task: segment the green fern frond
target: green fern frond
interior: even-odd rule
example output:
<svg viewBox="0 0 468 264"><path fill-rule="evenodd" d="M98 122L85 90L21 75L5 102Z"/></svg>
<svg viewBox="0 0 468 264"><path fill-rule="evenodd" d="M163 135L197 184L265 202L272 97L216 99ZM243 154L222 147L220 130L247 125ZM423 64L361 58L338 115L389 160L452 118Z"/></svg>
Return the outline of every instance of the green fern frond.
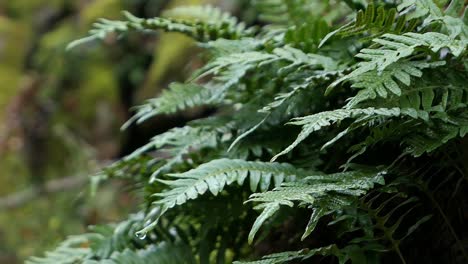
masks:
<svg viewBox="0 0 468 264"><path fill-rule="evenodd" d="M229 13L225 12L218 8L210 5L205 5L201 6L197 5L191 6L181 6L170 9L163 12L163 17L165 17L190 21L194 21L220 25L227 25L230 27L235 28L237 27L240 35L242 35L242 31L246 30L246 26L243 22L239 22L237 18Z"/></svg>
<svg viewBox="0 0 468 264"><path fill-rule="evenodd" d="M423 74L423 69L439 67L445 65L445 61L436 62L414 61L402 61L391 65L380 73L376 70L369 71L361 74L359 69L356 70L338 80L329 86L327 93L329 93L331 89L341 81L351 80L353 83L351 87L361 89L356 96L352 97L347 104L345 108L354 108L360 103L369 100L375 99L376 97L385 98L389 95L402 96L402 93L407 93L407 90L402 91L402 83L405 87L410 86L412 77L421 77ZM411 107L415 104L403 104L402 107ZM419 106L412 108L419 109Z"/></svg>
<svg viewBox="0 0 468 264"><path fill-rule="evenodd" d="M334 225L344 222L345 229L355 231L361 229L364 236L353 239L349 244L358 244L371 245L375 245L367 248L367 250L372 251L391 250L396 252L404 264L405 259L400 251L400 243L409 236L421 225L430 219L431 215L424 216L411 223L407 223L409 214L415 210L418 205L418 199L414 197L407 197L402 193L397 192L390 195L384 193L368 195L360 199L359 202L361 211L354 211L350 212L344 211L340 212L341 216L338 216L335 221L331 222L330 225Z"/></svg>
<svg viewBox="0 0 468 264"><path fill-rule="evenodd" d="M408 18L424 18L430 15L439 17L442 16L442 12L438 6L431 0L404 0L396 7L400 13L407 14Z"/></svg>
<svg viewBox="0 0 468 264"><path fill-rule="evenodd" d="M468 117L464 116L457 119L448 119L449 122L438 121L434 121L433 125L422 128L416 132L404 139L404 141L408 146L405 151L416 157L418 157L426 153L430 153L434 151L442 146L451 140L458 137L463 137L467 134L468 130Z"/></svg>
<svg viewBox="0 0 468 264"><path fill-rule="evenodd" d="M291 107L294 107L294 104L290 103L295 101L299 97L306 91L315 87L319 87L322 85L326 85L333 81L344 77L346 73L349 73L349 70L345 70L331 71L319 72L305 78L298 83L294 82L290 87L290 92L281 92L274 96L274 100L260 110L260 112L269 113L277 109L286 104Z"/></svg>
<svg viewBox="0 0 468 264"><path fill-rule="evenodd" d="M306 13L313 6L312 1L302 0L292 0L288 1L282 0L254 0L253 4L256 9L259 13L259 18L264 21L272 23L285 24L290 23L296 20L295 16L299 13Z"/></svg>
<svg viewBox="0 0 468 264"><path fill-rule="evenodd" d="M223 18L223 20L188 20L173 18L160 18L160 17L145 19L136 17L128 12L123 12L126 20L122 21L115 21L103 19L94 24L94 29L89 31L89 36L72 42L66 47L69 49L90 41L103 39L111 33L122 34L131 31L145 31L162 30L170 32L176 32L184 34L198 41L205 42L219 38L234 39L238 39L242 37L252 36L254 33L254 29L247 29L243 23L239 23L229 16L215 8L204 8ZM182 10L187 11L191 9L189 6L184 9L179 8L172 13L179 16ZM196 10L200 9L195 7Z"/></svg>
<svg viewBox="0 0 468 264"><path fill-rule="evenodd" d="M169 85L169 89L165 89L159 97L149 100L143 105L136 107L136 113L123 127L127 127L130 123L135 122L138 124L143 122L154 116L164 114L171 114L188 109L193 107L217 103L215 102L209 102L215 92L213 88L194 84L189 84L173 83Z"/></svg>
<svg viewBox="0 0 468 264"><path fill-rule="evenodd" d="M323 19L311 18L301 25L291 26L293 27L288 28L284 34L284 42L289 45L293 47L301 50L307 53L315 53L317 50L321 41L327 34L330 30L328 24Z"/></svg>
<svg viewBox="0 0 468 264"><path fill-rule="evenodd" d="M93 235L89 240L89 246L92 250L93 256L100 259L107 259L116 252L121 252L127 249L133 249L144 246L145 242L143 240L137 239L134 235L143 223L144 219L144 214L133 214L128 217L128 219L117 224L93 226L89 228Z"/></svg>
<svg viewBox="0 0 468 264"><path fill-rule="evenodd" d="M152 184L160 174L167 171L172 168L173 165L183 161L183 156L197 149L214 147L218 145L218 140L227 130L229 126L228 124L226 127L222 128L212 129L211 127L199 126L195 127L187 126L180 128L175 128L157 136L153 137L149 143L141 147L128 156L123 159L126 160L130 160L140 156L152 150L158 150L163 148L170 156L162 166L152 173L150 180Z"/></svg>
<svg viewBox="0 0 468 264"><path fill-rule="evenodd" d="M371 117L392 117L407 116L415 118L421 117L424 118L428 115L411 109L389 108L374 108L359 109L340 109L322 112L308 116L295 118L287 124L302 126L302 129L296 140L285 149L273 157L272 161L276 160L277 158L290 152L296 147L312 133L325 127L329 126L348 118L357 118L362 116Z"/></svg>
<svg viewBox="0 0 468 264"><path fill-rule="evenodd" d="M264 209L253 225L249 237L249 242L253 241L255 235L264 222L278 211L281 205L292 207L295 202L316 208L316 210L325 210L317 216L312 215L311 220L308 225L309 227L303 237L303 238L312 232L318 220L324 215L326 211L331 211L348 206L351 202L347 196L360 196L364 194L376 184L384 185L384 180L383 176L387 172L365 171L354 171L327 175L307 176L303 181L287 183L268 192L252 194L248 202L261 202L255 209Z"/></svg>
<svg viewBox="0 0 468 264"><path fill-rule="evenodd" d="M292 261L304 261L314 256L320 255L321 256L334 256L338 258L338 264L345 264L349 260L354 258L353 254L350 254L351 252L350 248L345 248L341 249L333 244L328 246L311 249L305 249L297 251L290 251L272 254L264 256L261 260L245 262L243 261L237 261L232 264L279 264L288 263Z"/></svg>
<svg viewBox="0 0 468 264"><path fill-rule="evenodd" d="M366 62L361 62L357 71L362 73L376 69L380 73L386 68L392 64L404 58L406 58L412 55L419 49L426 49L435 53L439 52L442 48L447 48L456 57L458 57L466 50L467 42L453 39L446 35L437 32L417 33L410 32L401 35L389 34L384 34L381 38L373 39L373 42L377 43L381 46L377 49L362 49L356 57L366 60Z"/></svg>
<svg viewBox="0 0 468 264"><path fill-rule="evenodd" d="M293 181L300 177L307 175L305 171L298 169L291 165L283 163L272 163L248 161L231 159L220 159L213 160L187 172L176 174L168 174L176 180L158 180L172 188L170 190L160 193L154 195L162 198L154 203L162 207L159 217L169 209L183 204L190 200L195 199L209 191L215 196L222 191L224 187L232 184L243 185L245 180L249 177L249 184L252 192L257 190L266 191L271 185L278 186L284 182ZM154 227L158 220L157 218L153 223L138 232L143 233L149 232Z"/></svg>
<svg viewBox="0 0 468 264"><path fill-rule="evenodd" d="M157 263L160 264L186 264L197 263L191 251L190 247L181 243L174 243L162 242L156 245L152 245L144 249L134 251L127 249L122 252L117 252L112 255L111 258L105 261L106 264L130 264L128 263L137 264ZM101 263L100 261L95 263ZM92 264L93 262L88 263Z"/></svg>
<svg viewBox="0 0 468 264"><path fill-rule="evenodd" d="M70 264L81 263L92 258L92 252L88 245L90 240L94 235L90 234L85 234L77 236L70 236L57 247L54 251L50 251L46 252L44 257L32 257L24 262L27 264L49 264L53 263L62 264Z"/></svg>
<svg viewBox="0 0 468 264"><path fill-rule="evenodd" d="M419 20L413 19L408 19L403 15L398 15L396 8L386 9L382 6L377 7L372 3L367 6L366 10L361 10L357 12L355 20L327 34L322 40L319 47L323 46L328 40L334 36L346 37L364 34L369 35L364 39L368 40L382 35L387 33L400 34L412 31L416 26Z"/></svg>

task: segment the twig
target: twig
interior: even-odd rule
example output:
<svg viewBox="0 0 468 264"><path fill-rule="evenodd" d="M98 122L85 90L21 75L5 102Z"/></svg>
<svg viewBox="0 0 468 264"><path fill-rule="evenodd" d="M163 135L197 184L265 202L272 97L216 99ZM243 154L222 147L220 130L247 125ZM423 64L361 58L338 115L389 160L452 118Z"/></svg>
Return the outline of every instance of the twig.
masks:
<svg viewBox="0 0 468 264"><path fill-rule="evenodd" d="M40 196L58 192L65 191L72 189L78 188L84 185L89 179L88 177L78 176L73 176L57 179L51 180L47 182L41 186L32 186L22 191L5 196L0 198L0 211L3 210L14 209L22 206Z"/></svg>

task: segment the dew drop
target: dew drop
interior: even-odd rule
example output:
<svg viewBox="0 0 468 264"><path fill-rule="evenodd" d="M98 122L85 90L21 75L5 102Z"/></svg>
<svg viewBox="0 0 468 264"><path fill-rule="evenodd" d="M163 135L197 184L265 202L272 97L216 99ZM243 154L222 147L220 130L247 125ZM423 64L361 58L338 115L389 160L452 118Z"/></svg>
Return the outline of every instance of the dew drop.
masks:
<svg viewBox="0 0 468 264"><path fill-rule="evenodd" d="M134 234L140 239L143 240L146 238L147 234L146 232L139 231Z"/></svg>

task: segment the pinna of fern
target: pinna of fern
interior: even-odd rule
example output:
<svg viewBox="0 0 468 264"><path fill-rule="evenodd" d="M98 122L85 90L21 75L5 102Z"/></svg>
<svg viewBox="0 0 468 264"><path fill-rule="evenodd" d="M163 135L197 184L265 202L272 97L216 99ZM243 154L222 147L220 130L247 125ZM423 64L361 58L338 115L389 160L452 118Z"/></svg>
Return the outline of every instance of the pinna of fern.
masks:
<svg viewBox="0 0 468 264"><path fill-rule="evenodd" d="M283 247L271 248L277 252L249 263L286 263L292 261L312 261L320 255L331 261L335 258L341 263L385 263L384 256L395 256L401 263L408 263L408 252L403 245L432 219L423 193L414 190L415 182L421 180L405 169L447 151L448 144L462 141L468 132L468 118L466 10L460 0L453 0L441 5L430 0L404 0L398 5L383 1L345 1L333 4L329 1L305 1L259 0L254 3L260 18L268 23L260 28L248 27L233 17L213 7L182 7L165 13L165 18L140 19L126 14L126 21L101 21L87 38L74 42L71 46L106 37L110 33L124 34L131 30L145 32L157 29L185 34L193 38L206 50L208 61L187 82L173 84L159 96L136 108L136 115L129 122L150 122L151 118L206 105L216 109L216 115L189 122L185 127L172 129L153 138L150 142L116 164L112 172L118 172L133 163L152 171L126 176L141 183L146 201L139 221L121 239L129 244L110 243L105 255L94 246L80 248L75 242L65 243L44 259L34 258L31 263L46 263L57 257L76 256L81 260L108 263L129 263L170 259L167 254L182 256L181 263L223 263L255 257L262 244L273 245L272 234L290 221L298 228ZM321 234L324 223L336 231L328 245L315 241L313 234ZM459 168L451 173L457 176L457 188L467 188L463 179L468 173ZM447 159L446 164L438 165L440 170L449 171L460 162ZM466 258L466 248L457 243L462 258ZM318 16L311 19L303 17L304 12ZM153 153L165 152L171 157L165 158ZM451 220L443 218L452 231ZM123 234L116 228L114 234Z"/></svg>

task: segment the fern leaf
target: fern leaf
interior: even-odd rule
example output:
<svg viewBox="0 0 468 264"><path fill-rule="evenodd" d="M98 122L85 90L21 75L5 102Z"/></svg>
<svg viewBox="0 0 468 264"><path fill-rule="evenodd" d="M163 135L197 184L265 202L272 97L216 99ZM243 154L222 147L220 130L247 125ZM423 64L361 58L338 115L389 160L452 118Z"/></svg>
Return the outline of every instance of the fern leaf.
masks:
<svg viewBox="0 0 468 264"><path fill-rule="evenodd" d="M195 84L190 84L172 83L169 87L169 89L164 90L162 94L157 98L148 100L145 104L136 108L137 112L124 126L125 129L131 122L141 123L156 115L167 114L172 114L193 107L217 103L209 101L215 92L213 88L200 86Z"/></svg>
<svg viewBox="0 0 468 264"><path fill-rule="evenodd" d="M53 251L46 252L44 257L32 257L24 263L31 264L47 264L51 263L64 264L69 264L80 263L91 258L92 254L90 248L86 246L93 235L89 234L84 234L86 235L72 236L69 237L64 241Z"/></svg>
<svg viewBox="0 0 468 264"><path fill-rule="evenodd" d="M249 235L249 242L253 241L255 235L262 224L276 212L280 209L280 205L285 205L291 207L297 202L313 206L315 208L321 208L316 210L335 210L351 203L346 197L341 199L337 194L342 194L346 196L359 196L364 194L376 184L384 184L383 176L386 172L355 171L351 172L338 173L330 175L324 175L310 176L299 182L286 183L281 186L274 189L274 190L262 193L255 193L250 196L249 202L261 202L254 208L263 210L262 214L257 218ZM318 217L311 217L312 222L308 224L309 228L304 235L304 238L314 230L312 228L320 218L319 214ZM328 195L332 192L334 196ZM322 216L326 214L321 213Z"/></svg>
<svg viewBox="0 0 468 264"><path fill-rule="evenodd" d="M200 20L186 20L174 18L161 18L159 17L147 19L139 18L134 16L128 12L124 12L125 21L114 21L105 19L101 19L99 22L94 24L94 29L89 31L89 36L75 41L68 45L66 49L70 49L81 44L94 40L102 40L108 35L112 33L120 34L135 30L140 31L162 30L170 32L176 32L184 34L195 39L195 40L205 42L219 38L236 39L243 37L252 36L254 29L246 29L244 25L235 23L232 17L226 15L215 8L209 8L205 7L205 9L217 14L224 18L223 20L208 20L204 21ZM182 7L172 12L176 15L182 14ZM186 12L192 8L187 7L183 10Z"/></svg>
<svg viewBox="0 0 468 264"><path fill-rule="evenodd" d="M370 35L365 38L367 39L371 39L387 33L400 34L412 31L415 27L418 21L415 19L409 20L403 15L398 16L396 9L392 8L387 10L382 6L377 7L372 3L367 6L366 10L361 10L357 12L355 20L345 25L326 35L322 40L319 47L323 46L328 40L334 36L346 37L364 34Z"/></svg>
<svg viewBox="0 0 468 264"><path fill-rule="evenodd" d="M442 16L442 13L439 7L431 0L405 0L400 4L399 4L397 8L400 13L407 14L408 18L419 18L426 17L430 15L438 16Z"/></svg>
<svg viewBox="0 0 468 264"><path fill-rule="evenodd" d="M360 73L358 69L337 81L328 88L331 89L339 82L347 80L351 80L353 83L351 87L361 89L356 96L350 99L345 108L354 108L360 103L367 100L375 99L376 97L385 98L389 97L388 94L392 94L396 96L400 96L406 91L402 91L402 84L405 86L410 86L412 77L421 77L423 74L422 69L433 68L445 65L444 61L430 63L423 61L403 61L391 65L384 70L379 74L377 70L373 70L365 73ZM406 104L401 107L409 107L414 106L414 104ZM412 108L419 109L419 106Z"/></svg>
<svg viewBox="0 0 468 264"><path fill-rule="evenodd" d="M195 259L192 254L190 247L181 243L175 243L162 242L158 244L150 246L144 249L134 251L127 249L122 252L117 252L112 255L110 259L104 262L110 264L126 264L130 263L135 264L145 264L149 263L168 264L185 264L196 263Z"/></svg>
<svg viewBox="0 0 468 264"><path fill-rule="evenodd" d="M154 203L162 207L159 217L169 209L195 199L209 191L215 196L222 191L225 187L232 184L243 185L246 179L249 179L250 188L253 192L257 190L266 191L271 185L278 186L284 182L293 181L297 178L305 175L305 171L298 169L291 165L282 163L274 163L258 162L230 159L217 159L201 165L196 168L183 173L168 175L176 180L158 180L172 188L162 193L157 193L154 195L162 198ZM153 228L157 220L138 232L145 233Z"/></svg>
<svg viewBox="0 0 468 264"><path fill-rule="evenodd" d="M171 158L167 159L166 163L151 174L150 182L154 182L160 174L169 170L174 165L182 161L184 156L194 150L213 147L217 146L219 138L225 133L229 126L228 124L227 126L223 128L213 129L209 127L202 126L198 127L192 127L188 126L180 128L174 128L165 133L156 136L147 144L141 147L128 156L123 159L126 160L130 160L140 156L145 153L151 150L164 148L164 150L170 154Z"/></svg>
<svg viewBox="0 0 468 264"><path fill-rule="evenodd" d="M384 35L380 38L372 40L382 46L378 49L363 49L355 56L366 60L368 61L360 63L361 71L369 71L375 69L380 73L386 68L392 64L402 59L410 56L414 54L417 48L426 48L436 53L443 48L448 48L454 56L459 57L466 48L467 43L459 40L455 40L448 36L437 32L428 32L423 34L410 32L402 35L388 34Z"/></svg>
<svg viewBox="0 0 468 264"><path fill-rule="evenodd" d="M215 24L221 26L227 26L232 28L236 28L240 36L246 28L245 23L239 22L237 18L229 13L225 12L218 8L210 5L205 5L201 6L195 5L193 6L179 6L163 12L163 16L175 19L179 19L189 21L194 21L206 23Z"/></svg>
<svg viewBox="0 0 468 264"><path fill-rule="evenodd" d="M412 116L413 118L416 113L416 118L418 117L418 113L411 109L389 108L367 108L363 109L340 109L322 112L312 115L304 117L295 118L287 124L302 126L302 129L296 140L285 149L273 157L272 161L276 160L279 157L288 153L296 147L312 133L326 127L348 118L356 118L363 116L397 117L401 115ZM421 116L425 116L422 113Z"/></svg>
<svg viewBox="0 0 468 264"><path fill-rule="evenodd" d="M349 256L346 249L343 250L338 248L336 245L331 245L312 249L305 249L297 251L291 251L276 253L264 256L261 260L245 262L243 261L237 261L233 264L279 264L286 263L292 261L303 261L307 259L317 255L324 256L335 256L339 259L339 264L345 264L353 256Z"/></svg>

